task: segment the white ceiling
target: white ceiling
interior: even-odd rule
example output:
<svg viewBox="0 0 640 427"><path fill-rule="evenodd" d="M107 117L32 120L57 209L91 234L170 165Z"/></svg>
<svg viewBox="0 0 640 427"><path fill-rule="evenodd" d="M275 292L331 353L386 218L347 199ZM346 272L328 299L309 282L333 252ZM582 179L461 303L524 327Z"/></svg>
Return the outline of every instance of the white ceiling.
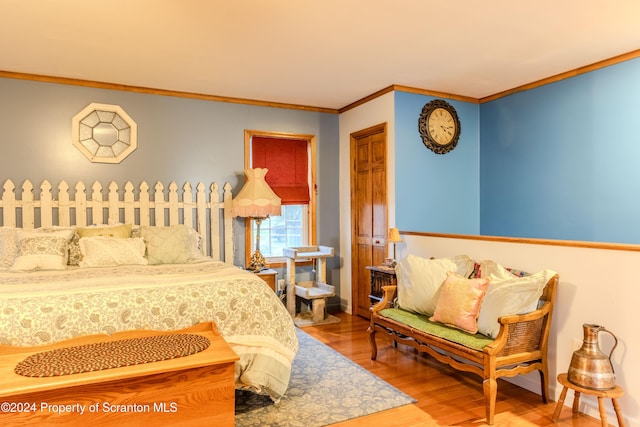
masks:
<svg viewBox="0 0 640 427"><path fill-rule="evenodd" d="M640 0L551 0L525 1L501 0L111 0L0 0L0 71L28 73L262 101L338 109L394 84L476 98L485 97L557 74L640 49Z"/></svg>

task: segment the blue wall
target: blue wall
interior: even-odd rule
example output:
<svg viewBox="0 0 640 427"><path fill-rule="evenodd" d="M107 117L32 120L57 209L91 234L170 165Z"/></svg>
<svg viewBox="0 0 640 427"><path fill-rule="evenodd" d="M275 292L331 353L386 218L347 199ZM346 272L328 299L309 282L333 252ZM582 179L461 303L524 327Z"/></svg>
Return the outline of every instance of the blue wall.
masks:
<svg viewBox="0 0 640 427"><path fill-rule="evenodd" d="M456 108L462 124L462 133L457 148L444 155L434 154L422 144L417 125L421 108L434 97L402 92L395 92L396 223L400 229L426 232L488 235L639 244L640 240L640 59L634 59L478 105L454 100L447 100Z"/></svg>
<svg viewBox="0 0 640 427"><path fill-rule="evenodd" d="M640 59L635 59L482 104L480 108L480 207L480 234L542 238L629 243L640 243Z"/></svg>
<svg viewBox="0 0 640 427"><path fill-rule="evenodd" d="M396 226L403 230L444 233L478 234L480 230L479 135L479 105L455 100L447 100L456 110L461 123L461 133L459 141L455 149L447 154L435 154L424 145L418 130L418 119L424 105L436 98L429 96L395 91L395 166Z"/></svg>

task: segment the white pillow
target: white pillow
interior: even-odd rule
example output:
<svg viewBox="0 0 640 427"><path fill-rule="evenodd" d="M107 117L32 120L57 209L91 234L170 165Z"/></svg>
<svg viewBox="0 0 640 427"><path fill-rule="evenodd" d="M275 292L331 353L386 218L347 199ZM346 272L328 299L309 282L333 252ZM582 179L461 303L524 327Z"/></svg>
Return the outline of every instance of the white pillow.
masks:
<svg viewBox="0 0 640 427"><path fill-rule="evenodd" d="M529 313L537 309L539 300L547 282L557 272L550 270L544 270L540 272L522 277L514 276L505 269L497 269L498 275L492 274L487 277L491 280L478 317L478 332L493 338L497 336L500 326L497 320L503 316Z"/></svg>
<svg viewBox="0 0 640 427"><path fill-rule="evenodd" d="M0 227L0 270L8 269L14 262L16 256L17 246L17 229L12 227Z"/></svg>
<svg viewBox="0 0 640 427"><path fill-rule="evenodd" d="M442 258L444 259L448 259L456 264L456 273L460 276L465 277L463 278L468 278L474 270L475 262L473 259L466 255L457 255L457 256Z"/></svg>
<svg viewBox="0 0 640 427"><path fill-rule="evenodd" d="M148 262L144 256L145 252L145 245L142 238L123 238L103 236L96 236L92 237L84 237L79 240L80 249L83 257L79 264L81 268L123 265L146 265Z"/></svg>
<svg viewBox="0 0 640 427"><path fill-rule="evenodd" d="M398 306L406 310L428 315L432 315L434 313L438 300L440 288L450 273L457 272L457 265L449 259L444 258L436 259L427 259L409 254L407 258L400 260L396 266L396 273L398 286L397 289L398 293L397 302Z"/></svg>
<svg viewBox="0 0 640 427"><path fill-rule="evenodd" d="M68 256L68 246L73 234L73 229L64 229L42 228L44 229L26 230L18 230L17 235L17 255L10 269L14 271L24 271L40 269L47 270L62 270L66 268Z"/></svg>

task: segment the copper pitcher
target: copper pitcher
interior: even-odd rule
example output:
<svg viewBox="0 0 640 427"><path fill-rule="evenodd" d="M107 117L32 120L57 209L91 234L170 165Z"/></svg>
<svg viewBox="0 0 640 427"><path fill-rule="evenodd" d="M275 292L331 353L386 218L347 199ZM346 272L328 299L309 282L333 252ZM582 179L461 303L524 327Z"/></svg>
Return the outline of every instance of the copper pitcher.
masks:
<svg viewBox="0 0 640 427"><path fill-rule="evenodd" d="M584 338L581 348L574 352L571 361L567 377L569 381L576 385L589 389L600 390L606 390L615 388L615 376L613 366L611 362L611 356L618 343L616 336L604 327L599 325L591 324L583 324ZM605 332L611 335L615 342L608 356L601 351L599 347L598 336L599 332Z"/></svg>

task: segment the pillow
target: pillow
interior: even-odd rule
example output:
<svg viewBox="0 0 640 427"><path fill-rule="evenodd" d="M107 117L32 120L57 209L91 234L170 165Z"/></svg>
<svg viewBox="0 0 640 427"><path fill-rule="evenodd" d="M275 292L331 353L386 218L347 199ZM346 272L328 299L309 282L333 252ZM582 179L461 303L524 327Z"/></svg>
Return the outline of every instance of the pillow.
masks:
<svg viewBox="0 0 640 427"><path fill-rule="evenodd" d="M130 224L119 224L117 225L101 225L85 227L78 227L77 232L80 238L84 237L105 236L119 238L127 238L131 237L132 225Z"/></svg>
<svg viewBox="0 0 640 427"><path fill-rule="evenodd" d="M546 270L523 277L505 275L506 270L500 272L500 276L490 275L491 282L488 288L478 319L478 332L493 338L497 336L500 326L498 318L504 316L529 313L537 309L539 300L547 282L557 272L550 270Z"/></svg>
<svg viewBox="0 0 640 427"><path fill-rule="evenodd" d="M12 227L0 227L0 271L11 267L16 256L17 244L17 229Z"/></svg>
<svg viewBox="0 0 640 427"><path fill-rule="evenodd" d="M67 264L71 266L78 266L82 258L81 249L80 251L79 241L80 237L75 229L69 243L68 253L69 252L68 256L68 260Z"/></svg>
<svg viewBox="0 0 640 427"><path fill-rule="evenodd" d="M200 260L206 258L202 251L202 242L203 240L201 235L194 229L190 227L187 227L189 231L189 242L190 260L193 261Z"/></svg>
<svg viewBox="0 0 640 427"><path fill-rule="evenodd" d="M434 314L429 320L436 322L440 322L465 331L474 334L478 332L477 320L481 306L489 285L489 279L485 278L477 279L468 279L455 274L450 274L442 286L441 291Z"/></svg>
<svg viewBox="0 0 640 427"><path fill-rule="evenodd" d="M103 236L97 236L93 237L84 237L79 240L79 244L82 255L82 260L79 264L81 268L123 265L145 265L149 262L144 258L145 250L145 245L143 239L139 238L122 238Z"/></svg>
<svg viewBox="0 0 640 427"><path fill-rule="evenodd" d="M433 314L438 300L439 291L441 286L449 274L456 271L457 267L455 263L448 259L443 258L439 259L427 259L409 254L405 259L400 260L396 266L396 273L398 286L397 291L398 295L397 300L397 305L406 310L422 314L429 315Z"/></svg>
<svg viewBox="0 0 640 427"><path fill-rule="evenodd" d="M453 262L456 266L456 273L463 277L470 277L474 270L475 262L473 259L466 255L459 255L451 257L444 258L442 259L447 259Z"/></svg>
<svg viewBox="0 0 640 427"><path fill-rule="evenodd" d="M52 270L62 270L66 268L68 256L68 248L69 242L73 233L72 229L38 229L34 230L18 230L17 235L17 255L10 269L14 271L23 271L39 269Z"/></svg>
<svg viewBox="0 0 640 427"><path fill-rule="evenodd" d="M192 249L194 242L193 238L189 231L189 227L185 225L173 225L168 227L146 226L140 226L140 233L146 245L146 257L150 264L169 264L186 263L192 261L194 255Z"/></svg>
<svg viewBox="0 0 640 427"><path fill-rule="evenodd" d="M493 276L502 280L510 279L514 277L523 277L529 275L529 273L511 268L506 268L496 262L492 260L483 260L478 263L478 277L489 277Z"/></svg>

